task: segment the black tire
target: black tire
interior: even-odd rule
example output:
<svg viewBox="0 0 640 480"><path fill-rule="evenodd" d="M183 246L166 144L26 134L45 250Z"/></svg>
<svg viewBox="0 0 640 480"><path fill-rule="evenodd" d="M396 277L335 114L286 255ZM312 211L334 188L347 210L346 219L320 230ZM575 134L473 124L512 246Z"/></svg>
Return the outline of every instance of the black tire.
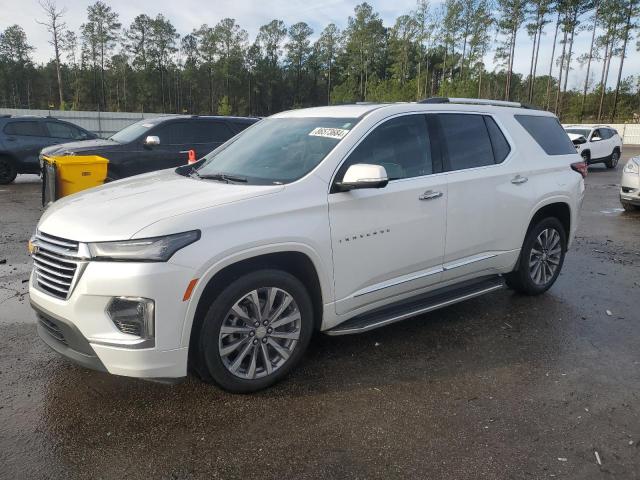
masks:
<svg viewBox="0 0 640 480"><path fill-rule="evenodd" d="M606 167L609 169L615 169L619 161L620 154L618 150L616 148L612 153L610 157L610 159L605 162Z"/></svg>
<svg viewBox="0 0 640 480"><path fill-rule="evenodd" d="M588 151L584 151L586 152L582 152L581 156L584 162L588 165L589 165L590 159L590 155Z"/></svg>
<svg viewBox="0 0 640 480"><path fill-rule="evenodd" d="M5 185L13 182L17 175L17 170L14 163L10 158L6 157L0 157L0 185Z"/></svg>
<svg viewBox="0 0 640 480"><path fill-rule="evenodd" d="M628 212L634 212L638 210L640 208L628 202L621 201L621 204L624 210Z"/></svg>
<svg viewBox="0 0 640 480"><path fill-rule="evenodd" d="M528 232L525 238L516 270L506 275L505 278L507 285L514 290L525 295L538 295L543 293L551 287L556 280L562 268L566 251L567 241L567 235L560 221L554 217L548 217L535 224ZM532 250L542 232L549 229L554 230L558 233L560 250L558 262L555 270L548 280L541 283L535 281L530 266L530 262L532 259Z"/></svg>
<svg viewBox="0 0 640 480"><path fill-rule="evenodd" d="M204 381L216 384L225 390L235 393L248 393L264 389L282 380L301 359L308 345L312 335L314 322L312 301L304 285L294 276L284 271L268 269L249 273L235 280L220 292L210 305L204 319L198 337L194 343L197 347L195 366L196 371ZM221 329L233 306L254 290L261 292L268 288L281 289L292 297L300 313L299 336L288 358L280 357L283 362L271 373L267 373L265 358L262 353L262 347L278 356L274 348L265 344L264 348L258 341L257 346L250 347L252 352L255 347L261 366L261 377L252 379L242 378L232 373L221 357L220 350L221 341L220 336ZM251 361L251 353L241 359L242 368L248 371ZM251 338L246 340L243 347L261 338L265 341L265 337L258 337L257 328ZM238 353L232 360L236 360L242 354ZM234 352L242 350L239 346ZM254 372L258 368L254 363ZM238 324L244 328L246 324Z"/></svg>

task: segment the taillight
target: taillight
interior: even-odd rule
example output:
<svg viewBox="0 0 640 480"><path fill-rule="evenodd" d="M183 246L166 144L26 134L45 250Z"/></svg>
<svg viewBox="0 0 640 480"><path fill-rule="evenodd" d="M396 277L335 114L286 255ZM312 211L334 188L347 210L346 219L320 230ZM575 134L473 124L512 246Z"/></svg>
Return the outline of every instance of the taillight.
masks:
<svg viewBox="0 0 640 480"><path fill-rule="evenodd" d="M579 173L584 179L587 175L588 171L588 164L584 161L580 162L576 162L571 164L571 169Z"/></svg>

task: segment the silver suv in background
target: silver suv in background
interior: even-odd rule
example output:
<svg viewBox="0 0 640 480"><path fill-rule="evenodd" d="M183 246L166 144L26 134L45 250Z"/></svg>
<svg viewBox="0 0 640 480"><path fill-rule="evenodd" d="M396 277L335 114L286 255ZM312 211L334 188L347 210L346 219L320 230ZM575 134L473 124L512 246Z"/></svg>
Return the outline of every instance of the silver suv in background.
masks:
<svg viewBox="0 0 640 480"><path fill-rule="evenodd" d="M587 164L604 163L606 167L612 169L616 167L621 155L622 145L622 139L616 130L608 126L602 125L596 125L591 127L580 125L568 125L564 127L577 150Z"/></svg>

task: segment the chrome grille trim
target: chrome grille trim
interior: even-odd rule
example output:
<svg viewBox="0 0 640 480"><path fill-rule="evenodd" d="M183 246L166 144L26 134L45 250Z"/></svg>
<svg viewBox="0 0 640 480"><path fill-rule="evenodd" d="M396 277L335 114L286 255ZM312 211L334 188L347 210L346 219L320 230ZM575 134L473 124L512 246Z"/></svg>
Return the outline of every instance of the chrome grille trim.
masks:
<svg viewBox="0 0 640 480"><path fill-rule="evenodd" d="M51 243L58 246L77 252L79 246L79 242L64 239L46 234L42 232L38 232L37 236L44 242Z"/></svg>
<svg viewBox="0 0 640 480"><path fill-rule="evenodd" d="M34 262L34 284L40 291L57 298L65 300L69 298L88 261L80 255L80 242L65 239L37 231L32 241L36 251L32 254Z"/></svg>
<svg viewBox="0 0 640 480"><path fill-rule="evenodd" d="M38 264L38 269L61 278L72 280L73 278L73 274L63 273L54 271L44 266L44 265L48 265L57 268L59 268L49 262L42 262L42 260L38 260L34 259L34 263Z"/></svg>

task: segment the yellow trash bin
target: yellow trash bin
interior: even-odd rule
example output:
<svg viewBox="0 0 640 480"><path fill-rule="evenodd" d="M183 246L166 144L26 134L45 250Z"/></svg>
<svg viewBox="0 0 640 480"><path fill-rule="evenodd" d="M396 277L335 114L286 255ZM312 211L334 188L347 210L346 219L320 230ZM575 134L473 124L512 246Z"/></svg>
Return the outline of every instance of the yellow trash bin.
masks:
<svg viewBox="0 0 640 480"><path fill-rule="evenodd" d="M52 188L54 185L47 186L43 185L44 191L55 192L49 200L50 201L93 187L103 184L107 176L108 160L100 156L94 155L73 155L69 156L63 156L43 157L44 167L44 171L52 172L44 177L45 182L55 182L55 190ZM47 162L53 168L48 168ZM51 175L53 171L55 174Z"/></svg>

